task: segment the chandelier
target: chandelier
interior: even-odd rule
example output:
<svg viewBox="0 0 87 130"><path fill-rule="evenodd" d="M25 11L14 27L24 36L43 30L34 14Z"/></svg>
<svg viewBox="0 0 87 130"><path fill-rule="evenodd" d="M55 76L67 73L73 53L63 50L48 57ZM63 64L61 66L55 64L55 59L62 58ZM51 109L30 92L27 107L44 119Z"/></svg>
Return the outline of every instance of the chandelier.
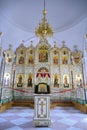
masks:
<svg viewBox="0 0 87 130"><path fill-rule="evenodd" d="M47 21L46 16L45 4L45 0L44 1L44 5L43 16L41 24L40 22L38 26L35 30L35 32L36 36L41 38L42 39L49 37L52 37L54 32L53 30Z"/></svg>

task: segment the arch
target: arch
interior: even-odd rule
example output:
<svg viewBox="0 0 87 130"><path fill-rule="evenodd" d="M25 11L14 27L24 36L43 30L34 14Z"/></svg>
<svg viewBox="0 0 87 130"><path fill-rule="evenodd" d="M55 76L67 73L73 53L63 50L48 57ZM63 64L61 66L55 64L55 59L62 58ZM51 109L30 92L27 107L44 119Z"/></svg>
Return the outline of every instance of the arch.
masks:
<svg viewBox="0 0 87 130"><path fill-rule="evenodd" d="M47 68L46 67L42 67L37 71L40 72L49 72Z"/></svg>
<svg viewBox="0 0 87 130"><path fill-rule="evenodd" d="M40 76L45 78L47 75L50 79L50 74L48 69L45 67L41 67L38 71L36 77Z"/></svg>

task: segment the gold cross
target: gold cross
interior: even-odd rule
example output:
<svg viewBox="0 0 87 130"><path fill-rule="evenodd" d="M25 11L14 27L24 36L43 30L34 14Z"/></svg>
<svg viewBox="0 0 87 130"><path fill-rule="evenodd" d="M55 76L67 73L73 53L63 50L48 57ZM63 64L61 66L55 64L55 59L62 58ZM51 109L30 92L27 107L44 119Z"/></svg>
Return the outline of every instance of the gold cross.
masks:
<svg viewBox="0 0 87 130"><path fill-rule="evenodd" d="M38 105L41 105L41 114L43 114L43 106L46 105L42 102Z"/></svg>

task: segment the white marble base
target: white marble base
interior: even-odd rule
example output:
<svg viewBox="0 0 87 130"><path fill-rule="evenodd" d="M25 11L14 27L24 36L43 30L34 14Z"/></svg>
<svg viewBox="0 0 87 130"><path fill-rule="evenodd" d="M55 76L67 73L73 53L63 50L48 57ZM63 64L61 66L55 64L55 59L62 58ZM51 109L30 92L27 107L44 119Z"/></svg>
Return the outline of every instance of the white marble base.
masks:
<svg viewBox="0 0 87 130"><path fill-rule="evenodd" d="M43 126L43 127L45 126L49 127L51 123L51 120L49 119L50 120L46 119L48 120L44 119L42 120L38 119L35 119L34 117L33 123L35 127L38 126Z"/></svg>
<svg viewBox="0 0 87 130"><path fill-rule="evenodd" d="M34 126L50 126L51 122L50 115L50 94L35 94L34 97L34 117L33 122Z"/></svg>

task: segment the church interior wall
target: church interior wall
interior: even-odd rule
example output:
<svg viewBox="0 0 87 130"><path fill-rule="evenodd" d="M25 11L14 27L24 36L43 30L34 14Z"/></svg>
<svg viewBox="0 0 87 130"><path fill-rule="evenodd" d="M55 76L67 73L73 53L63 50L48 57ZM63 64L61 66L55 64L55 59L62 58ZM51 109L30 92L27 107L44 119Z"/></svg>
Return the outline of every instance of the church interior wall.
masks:
<svg viewBox="0 0 87 130"><path fill-rule="evenodd" d="M48 42L47 37L52 36L54 32L52 28L49 25L46 18L46 13L45 6L43 12L43 17L42 21L36 29L35 27L35 33L40 39L38 43L33 44L32 40L30 46L26 46L28 43L29 39L26 37L31 37L31 39L35 39L37 40L31 31L31 33L27 32L23 31L23 28L19 29L14 25L13 25L2 16L1 21L6 21L4 22L0 22L2 27L1 26L2 29L0 33L0 110L3 105L10 102L16 102L20 101L22 105L23 100L25 102L29 101L29 102L33 101L34 103L34 95L35 93L42 94L52 94L51 99L52 103L65 102L71 102L76 103L75 106L78 102L79 103L84 106L86 106L86 114L87 112L87 41L86 42L86 51L84 46L83 45L83 40L82 36L84 35L86 28L87 22L87 18L81 21L77 24L74 26L64 29L66 31L62 31L57 33L57 28L55 28L56 33L54 37L53 38L53 40L58 37L61 39L56 42L58 43L54 42L54 46L51 45L53 44ZM16 50L12 51L12 47L11 44L7 50L7 45L8 41L10 41L15 44ZM24 40L19 46L15 43L20 42L18 41L24 37L28 40ZM70 50L72 47L74 43L79 43L78 47L79 49L78 50L76 46L74 46L74 50ZM3 46L1 42L2 32L6 32L4 33ZM6 48L6 50L2 52L1 53L2 48ZM65 42L61 40L63 39L67 42L66 46ZM8 31L9 27L11 29ZM9 38L9 33L11 37Z"/></svg>
<svg viewBox="0 0 87 130"><path fill-rule="evenodd" d="M35 85L37 85L40 83L45 83L50 86L50 91L52 95L51 100L66 100L73 101L71 100L77 101L81 103L85 103L85 98L83 86L84 82L82 67L83 67L82 58L82 52L76 49L72 52L71 51L67 46L63 44L64 45L60 48L55 45L53 46L55 47L51 47L49 43L41 41L36 45L38 46L34 47L31 44L29 47L25 47L22 43L17 49L14 53L11 48L5 50L3 58L2 72L1 73L3 78L2 79L2 91L0 91L1 95L1 100L4 104L5 103L12 100L14 101L21 100L33 100L33 97ZM79 89L78 91L76 90Z"/></svg>

